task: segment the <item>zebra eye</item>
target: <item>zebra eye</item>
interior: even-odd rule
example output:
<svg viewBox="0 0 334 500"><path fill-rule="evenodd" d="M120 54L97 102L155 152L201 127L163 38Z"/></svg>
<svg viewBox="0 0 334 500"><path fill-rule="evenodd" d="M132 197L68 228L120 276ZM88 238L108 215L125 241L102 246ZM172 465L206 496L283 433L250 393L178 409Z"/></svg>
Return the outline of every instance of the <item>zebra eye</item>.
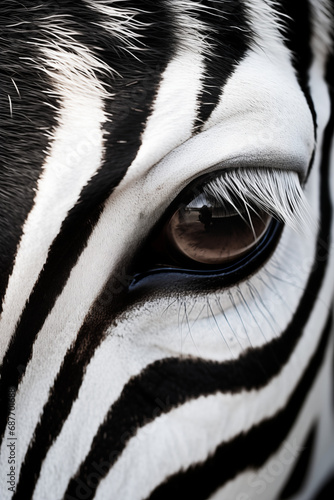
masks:
<svg viewBox="0 0 334 500"><path fill-rule="evenodd" d="M179 268L186 270L223 270L240 263L247 263L249 257L261 252L260 247L268 234L268 239L275 225L273 217L254 203L244 197L233 196L231 192L224 189L218 177L210 175L200 179L181 193L172 205L149 239L149 249L147 245L142 255L142 260L146 268L155 269L160 267Z"/></svg>
<svg viewBox="0 0 334 500"><path fill-rule="evenodd" d="M254 249L265 234L269 227L272 219L269 215L260 209L256 210L248 207L239 207L235 204L226 203L222 205L216 203L205 194L201 194L187 204L179 207L172 216L163 229L166 248L174 260L193 261L197 264L202 264L212 266L222 266L238 259Z"/></svg>

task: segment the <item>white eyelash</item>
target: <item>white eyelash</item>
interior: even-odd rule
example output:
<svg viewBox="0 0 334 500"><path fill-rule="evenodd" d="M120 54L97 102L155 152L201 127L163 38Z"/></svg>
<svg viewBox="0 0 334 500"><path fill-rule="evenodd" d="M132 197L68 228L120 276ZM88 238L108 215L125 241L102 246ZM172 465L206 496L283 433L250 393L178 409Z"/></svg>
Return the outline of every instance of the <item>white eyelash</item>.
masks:
<svg viewBox="0 0 334 500"><path fill-rule="evenodd" d="M247 208L256 211L257 207L263 210L294 229L299 232L303 232L308 228L314 228L315 222L313 217L310 212L310 208L300 184L299 178L297 173L292 171L278 170L265 168L261 169L247 169L243 168L226 171L205 185L203 189L205 195L213 198L223 205L228 202L240 212L240 201Z"/></svg>

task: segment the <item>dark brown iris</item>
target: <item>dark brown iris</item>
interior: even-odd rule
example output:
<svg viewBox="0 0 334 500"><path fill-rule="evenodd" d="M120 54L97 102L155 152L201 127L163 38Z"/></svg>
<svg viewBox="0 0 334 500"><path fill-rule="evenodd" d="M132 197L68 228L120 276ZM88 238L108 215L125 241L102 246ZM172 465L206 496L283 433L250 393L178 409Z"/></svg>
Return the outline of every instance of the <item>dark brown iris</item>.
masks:
<svg viewBox="0 0 334 500"><path fill-rule="evenodd" d="M231 207L229 209L204 205L196 207L191 203L186 206L179 208L170 219L165 228L165 233L171 248L182 257L185 257L199 263L209 265L220 265L238 259L255 247L266 232L271 221L271 217L259 209L256 214L253 210L239 212Z"/></svg>

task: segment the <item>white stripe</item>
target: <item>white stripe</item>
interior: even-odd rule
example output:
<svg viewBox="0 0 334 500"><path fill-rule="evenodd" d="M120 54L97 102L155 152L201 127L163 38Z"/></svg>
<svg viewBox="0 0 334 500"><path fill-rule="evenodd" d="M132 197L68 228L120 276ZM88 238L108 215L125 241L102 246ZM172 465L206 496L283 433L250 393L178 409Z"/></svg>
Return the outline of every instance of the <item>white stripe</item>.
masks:
<svg viewBox="0 0 334 500"><path fill-rule="evenodd" d="M191 14L197 8L190 2L172 2L169 7L174 11L175 20L174 33L178 41L175 55L163 73L158 94L155 100L152 112L142 137L142 144L134 161L126 173L123 183L127 183L130 178L139 174L141 176L150 169L167 154L186 141L192 136L194 123L197 115L197 96L200 89L204 66L204 55L208 49L204 37L206 30L203 24L193 18ZM153 69L152 74L148 78L156 76Z"/></svg>
<svg viewBox="0 0 334 500"><path fill-rule="evenodd" d="M120 6L115 6L113 1L112 5L104 0L83 0L93 11L97 12L103 16L104 20L100 22L91 22L99 29L101 27L110 33L113 38L113 43L117 46L117 50L123 50L131 54L135 58L140 57L140 50L145 50L145 47L141 40L142 36L140 31L149 27L151 23L140 21L136 17L141 11L137 9L126 8L124 5Z"/></svg>

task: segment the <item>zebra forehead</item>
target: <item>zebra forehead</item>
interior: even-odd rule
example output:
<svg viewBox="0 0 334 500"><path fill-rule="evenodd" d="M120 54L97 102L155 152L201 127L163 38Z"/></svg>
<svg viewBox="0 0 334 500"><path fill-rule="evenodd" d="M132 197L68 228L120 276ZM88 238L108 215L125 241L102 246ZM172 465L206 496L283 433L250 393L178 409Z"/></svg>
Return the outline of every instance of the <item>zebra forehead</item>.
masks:
<svg viewBox="0 0 334 500"><path fill-rule="evenodd" d="M19 12L11 15L8 25L14 39L23 31L35 53L22 58L28 68L32 66L44 82L45 88L41 89L44 104L55 111L54 118L58 117L64 107L64 100L76 91L76 97L66 104L70 112L76 112L83 98L92 97L91 106L86 105L86 114L91 113L96 95L102 100L101 106L109 109L105 126L106 136L113 132L116 124L120 131L121 140L128 143L129 137L139 142L132 125L134 117L144 123L135 113L149 114L157 101L167 72L169 76L164 97L168 105L159 107L159 117L169 114L176 118L171 102L179 103L190 89L192 99L191 108L196 116L188 117L183 105L181 119L190 121L188 133L178 134L169 150L182 143L202 127L209 128L230 115L246 111L249 106L256 108L260 105L271 109L270 93L274 98L278 87L288 82L280 80L279 70L276 75L266 68L266 79L273 88L258 87L255 92L250 86L253 82L256 87L259 83L245 66L232 85L232 92L226 92L225 86L245 58L260 52L260 61L250 58L250 65L259 71L271 63L270 57L276 56L283 65L281 75L289 68L292 77L290 57L283 43L284 18L275 8L275 2L266 3L257 1L212 3L180 0L157 2L156 6L149 2L122 1L118 2L101 1L93 2L86 0L80 7L69 10L58 1L53 8L48 4L39 5L31 16L22 17ZM54 138L54 127L50 117L49 139ZM234 96L239 102L239 108L230 110ZM13 112L13 99L8 92L9 112ZM53 97L57 102L45 102L44 96ZM19 86L13 81L12 88L20 94ZM32 82L28 80L28 92L32 92ZM295 98L296 88L287 91ZM261 119L267 128L266 117L261 113ZM277 95L277 100L282 106L282 95ZM246 95L246 101L240 101L240 94ZM214 73L210 65L214 58L215 64ZM210 92L211 102L207 102L206 95ZM223 94L227 95L224 103L220 102ZM189 81L193 82L192 89L187 88ZM301 122L305 122L305 116L301 116ZM166 137L160 139L166 144ZM168 151L164 149L160 157ZM286 107L290 110L288 99Z"/></svg>

